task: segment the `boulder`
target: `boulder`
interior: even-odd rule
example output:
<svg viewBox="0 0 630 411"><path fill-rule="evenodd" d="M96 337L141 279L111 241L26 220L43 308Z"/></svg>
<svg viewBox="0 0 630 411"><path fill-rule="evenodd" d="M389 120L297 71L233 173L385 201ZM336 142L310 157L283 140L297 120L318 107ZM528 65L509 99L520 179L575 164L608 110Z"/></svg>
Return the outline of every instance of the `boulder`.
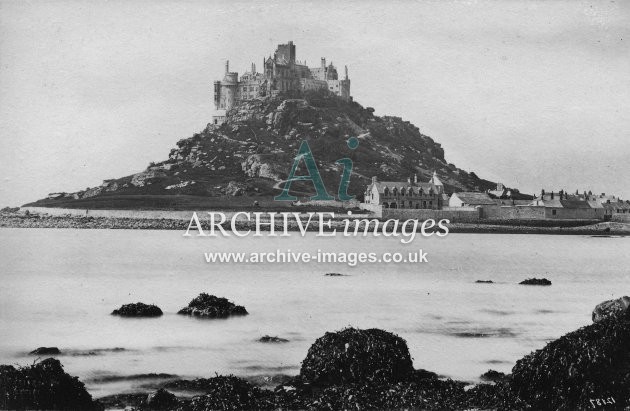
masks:
<svg viewBox="0 0 630 411"><path fill-rule="evenodd" d="M173 408L178 405L178 401L175 395L162 388L154 392L149 394L146 400L146 404L150 409L161 410L169 410Z"/></svg>
<svg viewBox="0 0 630 411"><path fill-rule="evenodd" d="M552 284L551 281L545 278L540 279L536 278L532 278L521 281L519 284L522 285L532 285L549 286Z"/></svg>
<svg viewBox="0 0 630 411"><path fill-rule="evenodd" d="M225 195L234 196L241 196L245 194L246 193L247 185L242 183L239 183L235 181L230 181L227 186L226 186L224 191Z"/></svg>
<svg viewBox="0 0 630 411"><path fill-rule="evenodd" d="M0 409L35 409L58 410L102 410L103 408L98 402L93 400L91 396L86 390L84 384L74 377L67 374L58 360L53 358L49 358L26 367L16 368L10 365L0 365Z"/></svg>
<svg viewBox="0 0 630 411"><path fill-rule="evenodd" d="M38 347L38 348L28 353L31 355L57 355L61 354L60 350L56 347Z"/></svg>
<svg viewBox="0 0 630 411"><path fill-rule="evenodd" d="M154 317L163 315L162 310L158 307L154 305L150 305L140 302L134 303L122 305L119 309L112 311L111 315L118 315L124 317Z"/></svg>
<svg viewBox="0 0 630 411"><path fill-rule="evenodd" d="M225 298L219 297L205 293L202 293L192 300L187 307L182 308L178 313L178 314L212 318L226 318L230 316L238 316L247 315L248 313L244 307L236 305Z"/></svg>
<svg viewBox="0 0 630 411"><path fill-rule="evenodd" d="M591 400L597 405L603 400L605 405L614 403L621 409L630 404L630 314L627 310L623 315L611 316L567 334L519 360L513 368L509 388L514 395L527 404L530 409L546 410L567 409L584 409L596 407Z"/></svg>
<svg viewBox="0 0 630 411"><path fill-rule="evenodd" d="M618 316L628 312L630 307L630 297L624 296L618 299L605 301L601 303L596 306L592 313L592 321L597 322L602 320L611 316Z"/></svg>
<svg viewBox="0 0 630 411"><path fill-rule="evenodd" d="M310 348L305 359L302 363L300 374L304 381L316 385L325 386L357 382L362 383L372 381L393 383L410 377L414 371L408 348L405 340L394 334L378 329L370 329L364 330L352 328L347 328L337 332L328 332L317 340Z"/></svg>

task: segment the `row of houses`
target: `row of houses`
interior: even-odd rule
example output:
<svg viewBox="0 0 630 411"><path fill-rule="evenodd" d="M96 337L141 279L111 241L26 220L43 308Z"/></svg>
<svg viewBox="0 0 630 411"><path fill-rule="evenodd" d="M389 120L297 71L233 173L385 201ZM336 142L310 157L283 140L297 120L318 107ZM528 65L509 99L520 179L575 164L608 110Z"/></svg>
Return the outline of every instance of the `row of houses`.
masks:
<svg viewBox="0 0 630 411"><path fill-rule="evenodd" d="M366 189L361 207L381 215L400 215L411 216L415 214L426 216L428 210L441 210L440 216L450 212L459 217L468 214L470 219L501 220L597 220L601 221L618 219L622 215L621 220L630 220L630 203L614 196L596 195L589 192L570 194L564 190L547 192L543 189L540 194L532 199L517 199L510 190L498 184L496 189L485 192L457 192L450 194L445 193L444 186L435 173L428 182L417 182L417 176L404 182L378 181L375 176Z"/></svg>

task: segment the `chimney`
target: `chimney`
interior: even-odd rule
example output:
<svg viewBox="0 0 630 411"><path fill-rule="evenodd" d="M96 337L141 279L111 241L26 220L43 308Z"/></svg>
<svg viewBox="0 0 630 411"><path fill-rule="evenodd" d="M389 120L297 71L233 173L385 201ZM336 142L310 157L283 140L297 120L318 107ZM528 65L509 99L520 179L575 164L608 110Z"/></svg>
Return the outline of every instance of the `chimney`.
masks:
<svg viewBox="0 0 630 411"><path fill-rule="evenodd" d="M410 185L411 181L411 177L408 177L407 180L407 181Z"/></svg>
<svg viewBox="0 0 630 411"><path fill-rule="evenodd" d="M348 69L346 64L345 67L345 80L348 80Z"/></svg>
<svg viewBox="0 0 630 411"><path fill-rule="evenodd" d="M325 69L326 65L326 60L323 56L321 59L321 68Z"/></svg>
<svg viewBox="0 0 630 411"><path fill-rule="evenodd" d="M372 178L372 184L376 183L377 182L377 178L378 177L374 176Z"/></svg>
<svg viewBox="0 0 630 411"><path fill-rule="evenodd" d="M229 71L229 60L226 60L225 67L225 73L227 74Z"/></svg>
<svg viewBox="0 0 630 411"><path fill-rule="evenodd" d="M551 195L551 197L549 198L554 199L554 193L552 190Z"/></svg>
<svg viewBox="0 0 630 411"><path fill-rule="evenodd" d="M417 184L418 183L417 178L417 174L414 174L414 183Z"/></svg>

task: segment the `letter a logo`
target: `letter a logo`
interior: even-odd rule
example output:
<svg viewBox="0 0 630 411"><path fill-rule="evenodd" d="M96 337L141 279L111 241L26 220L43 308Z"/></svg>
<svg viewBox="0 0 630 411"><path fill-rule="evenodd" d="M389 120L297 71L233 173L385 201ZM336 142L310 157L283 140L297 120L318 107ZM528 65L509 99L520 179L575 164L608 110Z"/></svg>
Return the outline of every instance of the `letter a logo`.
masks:
<svg viewBox="0 0 630 411"><path fill-rule="evenodd" d="M334 197L330 196L327 192L318 170L316 163L307 141L303 141L295 158L292 168L284 185L284 189L280 195L274 197L274 201L296 201L297 197L288 194L293 181L310 181L312 182L317 193L318 194L309 198L312 200L334 200ZM309 174L305 176L296 176L295 174L298 166L301 160L304 160L307 169Z"/></svg>

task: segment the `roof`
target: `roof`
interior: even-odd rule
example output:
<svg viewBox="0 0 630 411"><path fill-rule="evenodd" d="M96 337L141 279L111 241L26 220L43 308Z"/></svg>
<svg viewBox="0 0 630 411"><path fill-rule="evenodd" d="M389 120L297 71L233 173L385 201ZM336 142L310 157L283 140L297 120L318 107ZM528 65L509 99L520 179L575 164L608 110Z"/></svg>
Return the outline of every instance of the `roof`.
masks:
<svg viewBox="0 0 630 411"><path fill-rule="evenodd" d="M430 181L429 182L437 186L443 186L443 184L438 177L436 172L434 172Z"/></svg>
<svg viewBox="0 0 630 411"><path fill-rule="evenodd" d="M383 193L386 187L387 188L392 191L395 187L398 191L405 187L406 191L413 187L417 192L417 188L421 188L425 191L432 189L435 191L437 191L434 185L430 183L420 183L398 182L384 182L378 181L370 185L376 187L379 193Z"/></svg>
<svg viewBox="0 0 630 411"><path fill-rule="evenodd" d="M572 209L589 209L592 207L586 201L577 199L573 199L569 198L570 199L564 199L560 200L560 202L563 208Z"/></svg>
<svg viewBox="0 0 630 411"><path fill-rule="evenodd" d="M452 195L458 197L464 204L477 205L494 205L497 203L489 197L486 193L474 192L459 192Z"/></svg>
<svg viewBox="0 0 630 411"><path fill-rule="evenodd" d="M589 204L589 201L584 200L581 196L569 195L567 199L566 194L562 195L553 192L553 198L551 193L545 193L544 195L536 198L531 204L542 205L545 207L559 208L574 209L581 209L600 208L600 207Z"/></svg>

